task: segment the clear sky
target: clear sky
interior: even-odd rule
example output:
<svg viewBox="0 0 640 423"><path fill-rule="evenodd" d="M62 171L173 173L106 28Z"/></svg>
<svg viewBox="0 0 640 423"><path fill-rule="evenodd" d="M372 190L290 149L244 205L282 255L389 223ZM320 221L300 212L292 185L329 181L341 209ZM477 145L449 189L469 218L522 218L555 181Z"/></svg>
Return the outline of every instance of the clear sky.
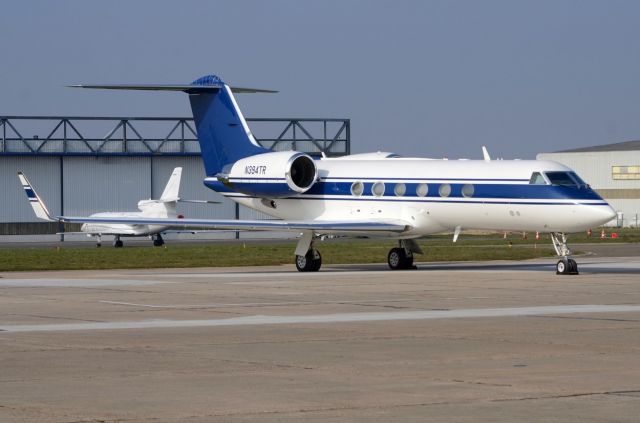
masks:
<svg viewBox="0 0 640 423"><path fill-rule="evenodd" d="M213 72L231 84L281 90L275 95L238 95L238 101L247 117L342 117L352 119L352 151L382 150L417 156L481 158L481 145L486 145L493 156L508 158L535 158L535 153L640 139L640 1L541 0L339 1L183 1L49 1L7 0L0 3L0 114L190 116L187 97L176 93L109 92L79 90L63 87L75 83L183 83Z"/></svg>

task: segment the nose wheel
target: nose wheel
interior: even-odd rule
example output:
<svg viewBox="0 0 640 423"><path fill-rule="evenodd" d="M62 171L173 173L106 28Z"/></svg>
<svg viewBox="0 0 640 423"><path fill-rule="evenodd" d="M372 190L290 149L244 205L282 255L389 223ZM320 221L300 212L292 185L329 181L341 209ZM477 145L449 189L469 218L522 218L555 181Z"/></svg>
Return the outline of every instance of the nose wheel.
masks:
<svg viewBox="0 0 640 423"><path fill-rule="evenodd" d="M575 260L571 258L571 251L567 244L566 234L562 233L550 233L555 251L561 258L556 264L556 275L575 275L579 274L577 264Z"/></svg>
<svg viewBox="0 0 640 423"><path fill-rule="evenodd" d="M314 249L309 249L305 255L296 255L296 259L295 262L297 270L301 272L318 271L320 268L322 263L322 259L320 254L318 250Z"/></svg>
<svg viewBox="0 0 640 423"><path fill-rule="evenodd" d="M562 259L557 262L556 267L556 274L560 275L561 274L579 274L577 264L574 259L565 259L567 260Z"/></svg>

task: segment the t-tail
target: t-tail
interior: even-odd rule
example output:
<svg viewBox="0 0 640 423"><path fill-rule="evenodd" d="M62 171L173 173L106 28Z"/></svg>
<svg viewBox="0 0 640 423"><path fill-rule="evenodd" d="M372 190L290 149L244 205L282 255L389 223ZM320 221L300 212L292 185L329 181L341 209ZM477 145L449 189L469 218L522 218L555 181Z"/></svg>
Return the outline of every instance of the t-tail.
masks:
<svg viewBox="0 0 640 423"><path fill-rule="evenodd" d="M195 80L191 84L163 85L140 84L134 85L74 85L72 87L126 90L179 91L186 92L189 96L205 169L206 176L213 177L226 171L226 168L240 159L271 151L260 146L254 138L240 109L232 93L274 93L278 91L249 88L231 87L214 75L208 75Z"/></svg>
<svg viewBox="0 0 640 423"><path fill-rule="evenodd" d="M52 218L52 217L43 201L42 200L26 177L22 172L18 172L18 177L23 188L35 213L37 218L48 221L56 221L57 219Z"/></svg>

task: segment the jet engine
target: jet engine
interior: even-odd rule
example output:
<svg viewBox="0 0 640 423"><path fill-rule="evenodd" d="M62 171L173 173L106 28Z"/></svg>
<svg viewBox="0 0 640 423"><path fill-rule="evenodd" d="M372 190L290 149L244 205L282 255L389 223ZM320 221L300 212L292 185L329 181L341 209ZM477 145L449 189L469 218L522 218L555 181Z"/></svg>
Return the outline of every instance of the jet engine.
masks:
<svg viewBox="0 0 640 423"><path fill-rule="evenodd" d="M304 193L310 189L317 180L317 168L313 159L306 154L293 151L285 151L281 152L272 152L250 156L239 160L234 163L227 174L217 174L218 179L235 191L262 198L281 198Z"/></svg>

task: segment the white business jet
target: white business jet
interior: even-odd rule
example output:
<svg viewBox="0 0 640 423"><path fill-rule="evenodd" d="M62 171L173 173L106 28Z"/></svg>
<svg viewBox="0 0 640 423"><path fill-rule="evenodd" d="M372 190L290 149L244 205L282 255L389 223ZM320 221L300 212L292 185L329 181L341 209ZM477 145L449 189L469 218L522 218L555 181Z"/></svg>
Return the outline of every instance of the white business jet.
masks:
<svg viewBox="0 0 640 423"><path fill-rule="evenodd" d="M179 197L179 190L181 178L182 168L177 166L173 171L159 200L142 200L138 202L139 212L102 212L93 214L89 217L96 220L105 219L122 218L126 219L147 218L161 219L165 218L178 219L176 208ZM134 237L147 236L151 238L155 247L164 245L162 234L169 229L169 225L159 224L112 223L100 221L92 221L81 225L81 233L96 237L98 247L101 246L101 236L106 235L114 235L113 245L117 248L123 247L122 237ZM38 218L49 221L65 221L57 217L52 217L44 203L26 177L22 172L18 172L20 181Z"/></svg>
<svg viewBox="0 0 640 423"><path fill-rule="evenodd" d="M168 85L77 85L84 88L171 91L182 91L189 95L206 174L205 185L236 202L274 217L280 220L186 219L139 217L56 217L62 222L72 222L141 225L195 226L219 229L292 231L301 235L295 250L295 264L299 271L317 271L321 266L321 256L314 243L328 235L387 238L398 239L399 245L388 252L388 264L391 269L413 268L414 253L423 253L415 239L431 234L454 231L454 242L463 229L549 232L559 259L555 268L558 274L575 274L579 271L566 242L566 233L585 230L606 223L615 217L615 211L570 168L553 161L491 160L486 152L484 160L435 160L423 158L404 158L391 153L358 154L336 158L315 159L304 153L293 151L274 152L260 146L252 134L232 93L275 92L267 90L231 87L216 76L208 75L188 84Z"/></svg>

